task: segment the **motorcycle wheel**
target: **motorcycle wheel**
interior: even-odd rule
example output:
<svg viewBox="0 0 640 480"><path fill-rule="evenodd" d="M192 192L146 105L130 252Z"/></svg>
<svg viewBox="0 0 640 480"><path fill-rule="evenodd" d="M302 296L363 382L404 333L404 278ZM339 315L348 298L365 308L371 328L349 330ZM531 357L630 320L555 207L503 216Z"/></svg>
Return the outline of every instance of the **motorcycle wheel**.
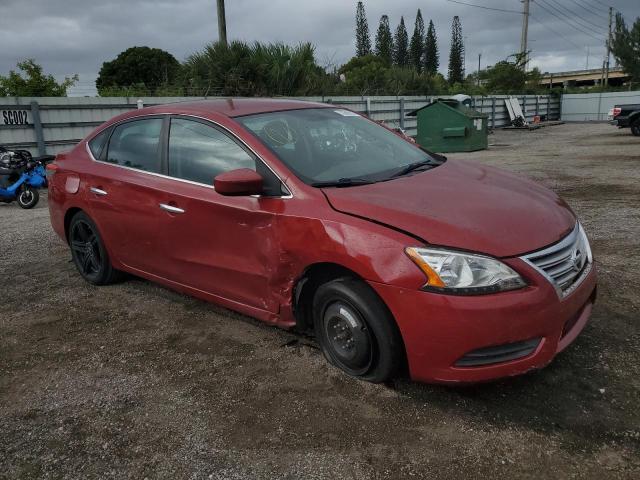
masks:
<svg viewBox="0 0 640 480"><path fill-rule="evenodd" d="M30 209L34 207L38 203L39 199L39 194L38 190L28 187L24 187L20 192L17 199L17 202L20 207L24 209Z"/></svg>

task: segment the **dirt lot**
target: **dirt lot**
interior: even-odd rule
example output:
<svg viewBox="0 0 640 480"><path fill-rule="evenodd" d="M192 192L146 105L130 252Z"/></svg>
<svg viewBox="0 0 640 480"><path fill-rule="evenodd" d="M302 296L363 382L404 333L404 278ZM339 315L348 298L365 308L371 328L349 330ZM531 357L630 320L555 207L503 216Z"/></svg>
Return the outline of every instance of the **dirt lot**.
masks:
<svg viewBox="0 0 640 480"><path fill-rule="evenodd" d="M0 478L395 478L640 478L640 172L640 139L606 125L563 125L532 132L501 131L489 137L493 146L486 152L450 155L493 164L534 177L560 193L574 207L590 235L600 275L599 298L591 321L577 341L545 370L498 383L462 388L421 385L400 379L390 386L366 384L349 378L326 364L319 351L307 340L135 278L111 287L93 288L77 275L65 245L51 231L45 198L34 211L22 211L15 205L0 205Z"/></svg>

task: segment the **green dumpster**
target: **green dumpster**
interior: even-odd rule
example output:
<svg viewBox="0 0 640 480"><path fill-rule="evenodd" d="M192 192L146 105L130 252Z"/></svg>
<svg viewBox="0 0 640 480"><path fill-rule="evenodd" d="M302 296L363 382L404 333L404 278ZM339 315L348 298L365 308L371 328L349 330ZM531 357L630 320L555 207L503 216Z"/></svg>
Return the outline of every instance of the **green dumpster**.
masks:
<svg viewBox="0 0 640 480"><path fill-rule="evenodd" d="M416 140L419 145L428 150L436 152L457 152L481 150L488 148L488 116L472 109L455 100L446 100L440 99L408 114L417 117L417 133Z"/></svg>

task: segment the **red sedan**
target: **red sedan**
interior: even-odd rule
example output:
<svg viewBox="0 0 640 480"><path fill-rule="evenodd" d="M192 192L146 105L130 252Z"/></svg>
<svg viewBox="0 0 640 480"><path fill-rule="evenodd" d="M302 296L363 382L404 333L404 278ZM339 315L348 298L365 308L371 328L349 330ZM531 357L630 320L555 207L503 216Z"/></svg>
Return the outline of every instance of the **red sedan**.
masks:
<svg viewBox="0 0 640 480"><path fill-rule="evenodd" d="M97 129L70 152L56 157L48 193L52 227L69 245L79 273L96 286L115 282L124 271L221 305L278 326L314 332L327 360L349 374L375 383L389 379L406 367L412 379L431 382L476 382L517 374L546 365L580 333L589 317L596 294L596 274L587 236L570 208L550 190L509 173L475 163L452 160L425 151L365 117L331 105L286 100L230 99L172 104L142 109L118 116Z"/></svg>

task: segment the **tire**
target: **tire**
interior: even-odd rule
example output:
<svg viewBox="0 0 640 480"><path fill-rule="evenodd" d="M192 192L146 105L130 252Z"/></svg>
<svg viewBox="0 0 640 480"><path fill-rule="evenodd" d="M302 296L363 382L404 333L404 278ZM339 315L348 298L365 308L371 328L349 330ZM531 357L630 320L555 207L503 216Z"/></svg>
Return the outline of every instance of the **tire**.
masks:
<svg viewBox="0 0 640 480"><path fill-rule="evenodd" d="M17 202L20 207L24 209L30 209L35 207L39 200L39 193L37 189L34 189L28 186L24 186L20 191L17 198Z"/></svg>
<svg viewBox="0 0 640 480"><path fill-rule="evenodd" d="M636 119L631 125L631 131L634 136L640 136L640 119Z"/></svg>
<svg viewBox="0 0 640 480"><path fill-rule="evenodd" d="M68 240L71 249L73 261L82 277L87 281L95 285L106 285L117 282L122 276L120 272L112 267L109 257L100 234L94 222L83 212L78 212L73 217L69 225Z"/></svg>
<svg viewBox="0 0 640 480"><path fill-rule="evenodd" d="M321 285L314 295L313 306L315 335L327 360L351 376L374 383L384 382L392 378L404 364L405 355L403 343L395 321L386 306L374 291L361 280L345 277Z"/></svg>

